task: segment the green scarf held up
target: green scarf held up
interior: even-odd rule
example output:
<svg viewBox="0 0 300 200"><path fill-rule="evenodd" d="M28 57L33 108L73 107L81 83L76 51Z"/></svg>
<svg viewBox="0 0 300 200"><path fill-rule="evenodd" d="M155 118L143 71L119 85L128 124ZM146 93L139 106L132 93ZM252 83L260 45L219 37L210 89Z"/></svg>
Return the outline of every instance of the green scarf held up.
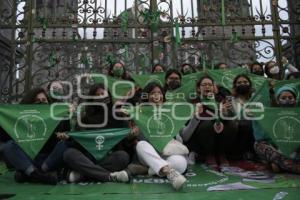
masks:
<svg viewBox="0 0 300 200"><path fill-rule="evenodd" d="M185 123L190 119L194 112L194 106L188 103L184 104L165 103L161 106L151 105L145 105L141 104L128 111L139 128L148 141L152 144L154 148L160 152L162 152L164 148L168 143L174 137L179 133L180 129L184 127Z"/></svg>
<svg viewBox="0 0 300 200"><path fill-rule="evenodd" d="M130 134L130 129L126 128L115 128L111 129L91 130L82 131L78 132L72 132L68 134L84 148L98 161L105 157L113 147L117 144L129 134Z"/></svg>
<svg viewBox="0 0 300 200"><path fill-rule="evenodd" d="M62 106L52 106L47 104L43 105L37 105L23 104L15 105L11 104L9 105L0 105L0 125L5 131L18 145L30 158L34 159L54 132L60 121L56 119L68 118L69 112L69 106L66 104Z"/></svg>

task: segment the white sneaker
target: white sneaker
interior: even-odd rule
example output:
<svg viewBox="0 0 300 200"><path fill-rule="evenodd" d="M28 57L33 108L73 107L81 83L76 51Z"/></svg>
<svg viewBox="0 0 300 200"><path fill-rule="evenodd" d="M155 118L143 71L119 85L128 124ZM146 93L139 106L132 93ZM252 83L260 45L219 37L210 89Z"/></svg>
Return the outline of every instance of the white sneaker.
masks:
<svg viewBox="0 0 300 200"><path fill-rule="evenodd" d="M68 173L67 181L70 183L74 183L81 182L79 181L83 178L82 177L78 172L74 171L70 171L69 175Z"/></svg>
<svg viewBox="0 0 300 200"><path fill-rule="evenodd" d="M186 178L177 171L175 169L171 169L168 175L167 176L168 179L171 183L174 189L179 190L183 185L186 181Z"/></svg>
<svg viewBox="0 0 300 200"><path fill-rule="evenodd" d="M127 172L123 170L124 171L115 172L111 173L110 176L111 180L114 182L127 182L129 181L129 177Z"/></svg>
<svg viewBox="0 0 300 200"><path fill-rule="evenodd" d="M148 176L150 176L150 177L156 174L154 170L153 169L149 167L148 170Z"/></svg>

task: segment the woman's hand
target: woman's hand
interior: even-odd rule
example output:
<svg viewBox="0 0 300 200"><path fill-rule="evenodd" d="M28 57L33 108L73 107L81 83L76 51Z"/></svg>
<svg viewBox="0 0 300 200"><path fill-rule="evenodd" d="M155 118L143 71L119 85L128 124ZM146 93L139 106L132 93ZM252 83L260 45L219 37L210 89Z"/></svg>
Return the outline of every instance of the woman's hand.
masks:
<svg viewBox="0 0 300 200"><path fill-rule="evenodd" d="M129 124L128 124L131 129L130 137L131 136L138 136L140 132L140 130L136 125L134 122L135 121L129 121Z"/></svg>
<svg viewBox="0 0 300 200"><path fill-rule="evenodd" d="M66 132L57 132L56 134L57 138L61 140L65 140L69 139L69 137Z"/></svg>
<svg viewBox="0 0 300 200"><path fill-rule="evenodd" d="M204 112L204 108L203 104L199 103L197 103L196 106L195 115L196 117L200 117L203 112Z"/></svg>
<svg viewBox="0 0 300 200"><path fill-rule="evenodd" d="M270 89L274 89L275 87L275 80L271 80L270 79L269 84Z"/></svg>
<svg viewBox="0 0 300 200"><path fill-rule="evenodd" d="M138 127L136 125L132 127L131 128L131 136L135 136L135 137L139 135L140 131Z"/></svg>
<svg viewBox="0 0 300 200"><path fill-rule="evenodd" d="M226 100L226 101L222 103L221 108L222 113L227 114L231 112L232 110L233 112L233 108L232 103Z"/></svg>
<svg viewBox="0 0 300 200"><path fill-rule="evenodd" d="M69 104L69 111L70 113L74 113L76 111L77 107L77 103L74 102L74 103Z"/></svg>

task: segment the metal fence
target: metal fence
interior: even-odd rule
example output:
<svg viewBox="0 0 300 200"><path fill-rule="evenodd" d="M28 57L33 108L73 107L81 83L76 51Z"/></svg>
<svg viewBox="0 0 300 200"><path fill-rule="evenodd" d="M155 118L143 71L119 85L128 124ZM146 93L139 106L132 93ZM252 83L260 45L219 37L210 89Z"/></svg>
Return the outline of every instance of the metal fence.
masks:
<svg viewBox="0 0 300 200"><path fill-rule="evenodd" d="M283 54L295 65L299 66L300 62L299 58L300 24L300 2L296 0L287 1L267 0L15 0L1 0L0 5L0 90L0 102L5 103L18 101L21 96L32 87L43 86L54 80L75 81L75 75L86 73L106 73L110 62L114 60L122 60L125 64L126 68L134 73L144 73L149 72L154 64L159 63L168 68L176 68L184 63L190 63L199 69L208 68L213 68L216 63L225 62L232 67L256 61L266 62L270 60L276 60L280 65Z"/></svg>

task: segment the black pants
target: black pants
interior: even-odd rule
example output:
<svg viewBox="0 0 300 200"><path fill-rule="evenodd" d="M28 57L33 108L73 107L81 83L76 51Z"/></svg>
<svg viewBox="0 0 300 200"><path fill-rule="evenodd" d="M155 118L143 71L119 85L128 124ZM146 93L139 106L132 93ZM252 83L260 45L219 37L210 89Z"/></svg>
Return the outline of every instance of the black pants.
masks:
<svg viewBox="0 0 300 200"><path fill-rule="evenodd" d="M249 153L254 153L254 145L255 139L253 134L252 121L244 120L240 120L239 123L239 128L237 140L235 145L238 146L239 150L242 154Z"/></svg>
<svg viewBox="0 0 300 200"><path fill-rule="evenodd" d="M236 140L237 134L238 128L237 130L237 125L235 121L227 121L223 122L224 126L224 130L220 133L216 133L213 127L214 121L204 121L200 123L190 139L186 144L189 149L199 154L204 156L208 155L221 154L227 154L227 152L230 152L233 147L234 141Z"/></svg>
<svg viewBox="0 0 300 200"><path fill-rule="evenodd" d="M124 151L116 151L110 154L96 164L83 153L75 148L70 148L65 151L64 156L64 162L72 169L78 172L82 175L90 180L105 182L111 181L109 179L110 172L119 171L125 169L129 163L129 155Z"/></svg>

